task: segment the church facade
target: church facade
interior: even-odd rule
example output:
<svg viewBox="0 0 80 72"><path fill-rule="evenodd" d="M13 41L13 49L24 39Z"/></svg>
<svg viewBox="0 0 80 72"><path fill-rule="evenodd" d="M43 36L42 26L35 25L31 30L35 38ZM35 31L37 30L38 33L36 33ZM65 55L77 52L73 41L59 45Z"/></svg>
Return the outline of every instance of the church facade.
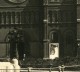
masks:
<svg viewBox="0 0 80 72"><path fill-rule="evenodd" d="M9 56L9 43L7 38L6 37L8 33L9 32L14 28L22 28L23 33L24 37L24 41L27 54L27 57L41 58L45 59L49 59L51 58L50 55L51 54L50 47L51 45L55 45L57 48L55 54L57 51L57 57L62 57L69 56L73 57L76 56L77 52L77 21L76 4L76 0L36 0L32 1L28 0L22 0L18 1L12 0L0 0L0 35L0 51L3 50L3 51L0 56L0 57L4 57ZM54 53L53 56L55 55Z"/></svg>

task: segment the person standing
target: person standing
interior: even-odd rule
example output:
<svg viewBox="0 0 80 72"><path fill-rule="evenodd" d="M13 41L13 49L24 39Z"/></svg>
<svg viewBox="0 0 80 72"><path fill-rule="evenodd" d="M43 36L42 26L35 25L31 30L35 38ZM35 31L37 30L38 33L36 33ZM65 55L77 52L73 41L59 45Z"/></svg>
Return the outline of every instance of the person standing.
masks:
<svg viewBox="0 0 80 72"><path fill-rule="evenodd" d="M17 48L17 29L14 29L8 33L8 40L10 47L10 52L9 50L10 54L10 58L12 61L13 58L17 58L17 50L16 52Z"/></svg>

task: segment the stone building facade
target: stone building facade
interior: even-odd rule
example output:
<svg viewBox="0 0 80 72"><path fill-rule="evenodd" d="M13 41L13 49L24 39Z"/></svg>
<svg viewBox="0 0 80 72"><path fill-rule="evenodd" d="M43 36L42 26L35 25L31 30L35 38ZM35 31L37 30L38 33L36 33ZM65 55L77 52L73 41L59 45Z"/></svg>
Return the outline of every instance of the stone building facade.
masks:
<svg viewBox="0 0 80 72"><path fill-rule="evenodd" d="M29 57L40 58L49 59L50 52L49 51L49 46L52 42L54 46L56 44L57 44L59 51L59 57L69 56L74 57L72 56L76 56L77 38L77 20L76 6L77 8L76 0L31 0L33 1L27 0L18 1L20 2L13 0L0 0L0 47L1 51L3 47L3 51L0 56L2 57L6 57L7 54L7 57L9 53L8 51L9 43L8 45L7 38L5 42L5 38L9 31L16 27L17 28L22 28L24 35L24 39L26 49L27 47L27 52L29 53Z"/></svg>

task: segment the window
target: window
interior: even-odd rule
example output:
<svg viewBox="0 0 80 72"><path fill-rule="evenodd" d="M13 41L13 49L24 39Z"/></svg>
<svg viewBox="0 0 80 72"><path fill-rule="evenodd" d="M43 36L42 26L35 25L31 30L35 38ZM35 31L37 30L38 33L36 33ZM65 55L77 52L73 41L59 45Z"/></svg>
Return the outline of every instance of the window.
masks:
<svg viewBox="0 0 80 72"><path fill-rule="evenodd" d="M48 13L48 22L51 23L58 22L58 11L49 10Z"/></svg>
<svg viewBox="0 0 80 72"><path fill-rule="evenodd" d="M50 42L53 43L58 43L58 32L56 31L51 31L50 34Z"/></svg>
<svg viewBox="0 0 80 72"><path fill-rule="evenodd" d="M15 15L15 24L20 24L20 12L16 12Z"/></svg>
<svg viewBox="0 0 80 72"><path fill-rule="evenodd" d="M11 23L11 24L15 24L15 12L12 12L11 18L12 16L11 20L12 18Z"/></svg>
<svg viewBox="0 0 80 72"><path fill-rule="evenodd" d="M2 12L2 24L6 24L6 12Z"/></svg>

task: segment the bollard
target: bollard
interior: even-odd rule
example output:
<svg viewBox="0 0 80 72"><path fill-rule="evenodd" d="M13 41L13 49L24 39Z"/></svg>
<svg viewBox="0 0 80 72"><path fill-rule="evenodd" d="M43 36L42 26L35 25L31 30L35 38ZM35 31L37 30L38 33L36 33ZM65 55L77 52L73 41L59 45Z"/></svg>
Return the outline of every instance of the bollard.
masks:
<svg viewBox="0 0 80 72"><path fill-rule="evenodd" d="M50 72L51 72L51 67L49 71Z"/></svg>
<svg viewBox="0 0 80 72"><path fill-rule="evenodd" d="M63 64L61 67L61 71L64 72L64 70L65 66Z"/></svg>
<svg viewBox="0 0 80 72"><path fill-rule="evenodd" d="M28 67L28 72L31 72L32 67Z"/></svg>
<svg viewBox="0 0 80 72"><path fill-rule="evenodd" d="M63 65L62 65L57 68L59 68L59 72L64 72L64 70L65 66Z"/></svg>
<svg viewBox="0 0 80 72"><path fill-rule="evenodd" d="M59 68L59 72L61 72L61 66L57 67Z"/></svg>

